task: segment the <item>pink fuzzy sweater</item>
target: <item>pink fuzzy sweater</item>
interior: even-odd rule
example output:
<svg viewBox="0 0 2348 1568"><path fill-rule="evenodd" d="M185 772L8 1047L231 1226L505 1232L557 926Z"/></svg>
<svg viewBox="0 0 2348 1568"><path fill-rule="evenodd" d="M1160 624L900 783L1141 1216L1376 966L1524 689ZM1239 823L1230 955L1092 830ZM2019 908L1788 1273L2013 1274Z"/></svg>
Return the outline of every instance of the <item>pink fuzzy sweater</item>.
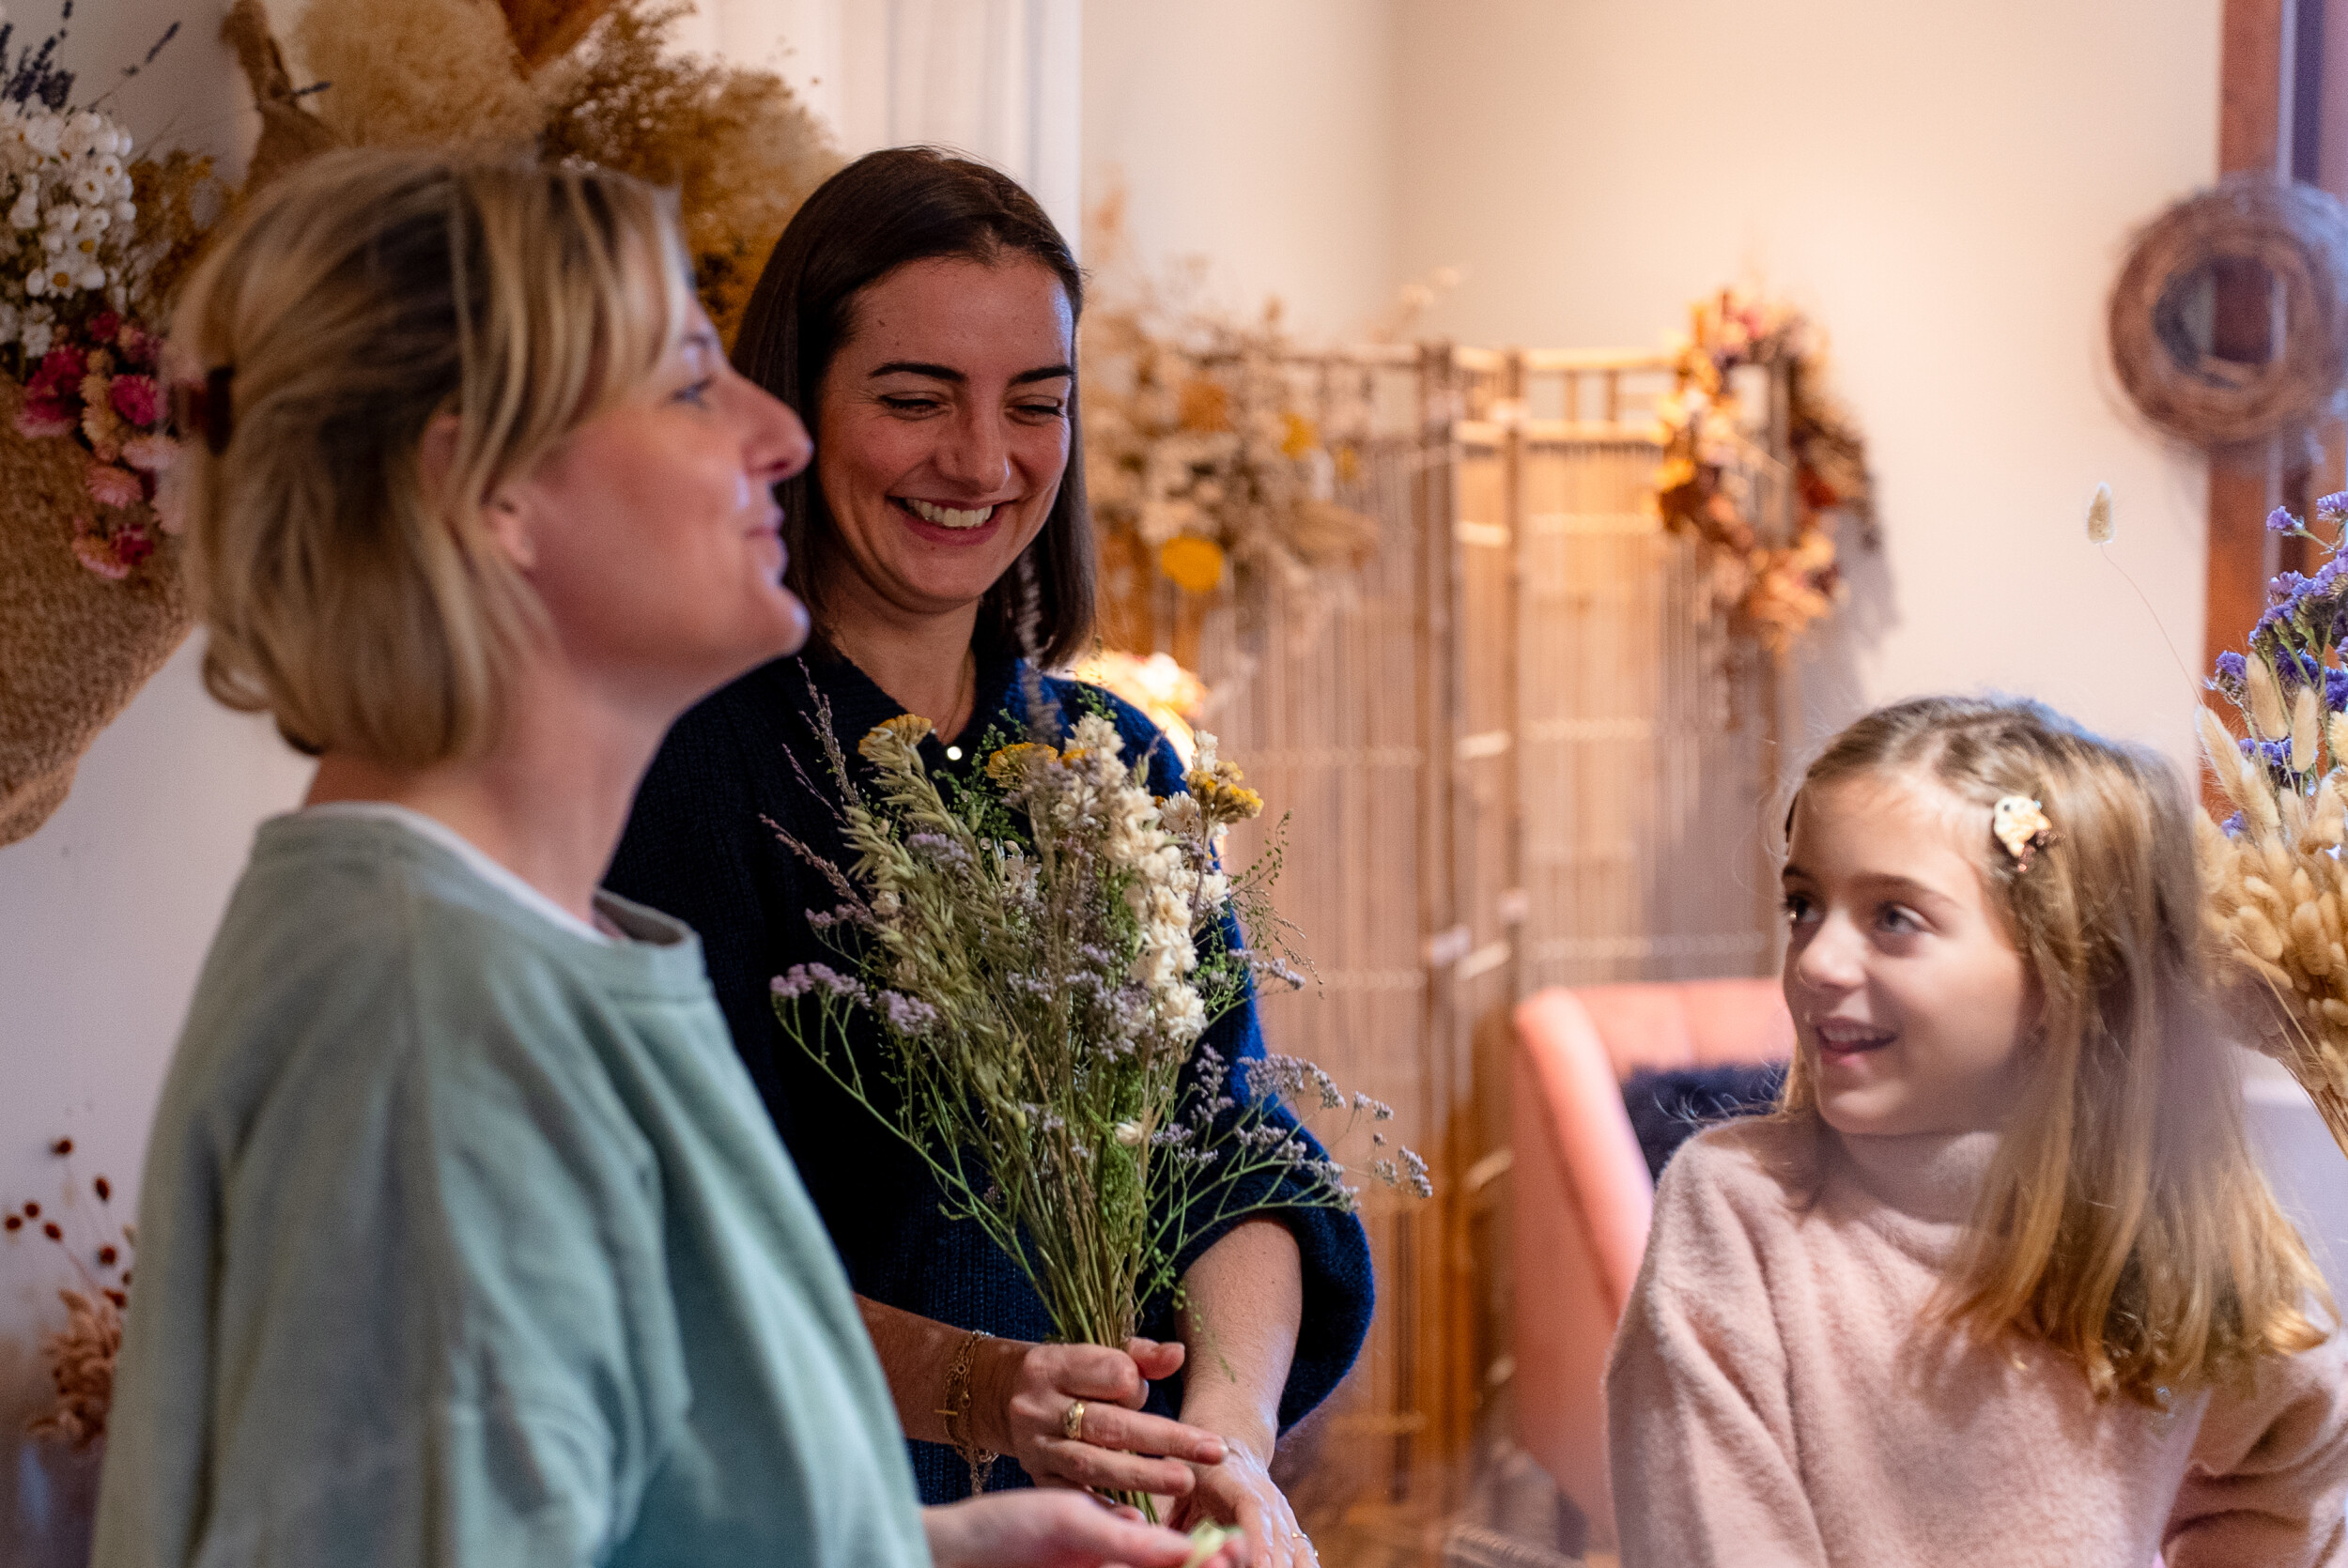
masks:
<svg viewBox="0 0 2348 1568"><path fill-rule="evenodd" d="M1996 1136L1849 1138L1799 1125L1756 1120L1710 1130L1681 1149L1661 1183L1646 1259L1614 1341L1607 1382L1613 1483L1626 1568L1872 1564L2148 1568L2162 1552L2170 1568L2348 1563L2348 1413L2340 1341L2264 1366L2254 1390L2187 1394L2168 1413L2092 1396L2078 1371L2034 1345L1970 1342L1932 1327L1923 1315L1959 1239ZM1802 1174L1817 1160L1825 1179L1807 1207Z"/></svg>

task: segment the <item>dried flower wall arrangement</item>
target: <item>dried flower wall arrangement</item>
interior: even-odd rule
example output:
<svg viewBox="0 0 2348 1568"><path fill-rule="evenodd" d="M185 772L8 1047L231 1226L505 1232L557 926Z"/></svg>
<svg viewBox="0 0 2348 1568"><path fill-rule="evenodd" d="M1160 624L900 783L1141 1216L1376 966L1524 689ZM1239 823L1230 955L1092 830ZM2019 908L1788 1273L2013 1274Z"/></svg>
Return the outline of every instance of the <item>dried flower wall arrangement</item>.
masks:
<svg viewBox="0 0 2348 1568"><path fill-rule="evenodd" d="M503 0L496 9L477 0L312 0L291 35L302 66L317 83L316 114L336 140L350 145L479 147L584 160L678 190L682 228L705 308L729 344L768 252L801 201L842 162L824 127L776 74L680 54L671 46L674 26L692 8L674 0Z"/></svg>
<svg viewBox="0 0 2348 1568"><path fill-rule="evenodd" d="M57 1294L68 1314L68 1327L44 1338L42 1348L49 1363L54 1393L52 1405L30 1420L27 1430L82 1452L102 1441L111 1405L114 1373L131 1279L134 1233L111 1218L111 1181L100 1174L85 1189L98 1207L93 1235L90 1216L76 1201L54 1212L29 1199L0 1213L0 1244L45 1243L65 1254L80 1286L61 1288ZM84 1190L71 1175L72 1139L61 1137L51 1143L50 1154L67 1163L67 1186L77 1201Z"/></svg>
<svg viewBox="0 0 2348 1568"><path fill-rule="evenodd" d="M1800 312L1725 289L1691 306L1691 330L1678 351L1676 390L1657 405L1663 458L1655 477L1653 502L1667 529L1699 539L1707 556L1713 602L1727 613L1733 630L1782 653L1835 607L1843 593L1832 515L1846 513L1860 524L1862 541L1873 545L1871 493L1862 438L1826 391L1823 334ZM1785 399L1784 437L1791 460L1790 531L1757 515L1753 499L1729 485L1727 475L1759 456L1736 384L1736 372L1749 366L1783 376Z"/></svg>
<svg viewBox="0 0 2348 1568"><path fill-rule="evenodd" d="M156 363L159 328L225 195L205 160L182 151L145 152L60 62L68 25L38 42L19 42L13 26L0 23L0 489L9 500L0 518L0 845L30 835L65 797L80 755L184 638L190 623L162 484L173 458ZM176 26L125 73L136 74L173 38Z"/></svg>
<svg viewBox="0 0 2348 1568"><path fill-rule="evenodd" d="M1351 477L1359 458L1347 438L1323 429L1321 415L1291 373L1297 353L1275 300L1251 321L1197 304L1197 269L1164 282L1139 274L1125 245L1116 201L1095 215L1089 244L1098 270L1112 282L1087 313L1082 331L1080 378L1088 495L1097 525L1113 544L1122 542L1188 595L1212 594L1235 574L1271 573L1300 588L1360 563L1376 546L1376 522L1336 500L1339 481Z"/></svg>

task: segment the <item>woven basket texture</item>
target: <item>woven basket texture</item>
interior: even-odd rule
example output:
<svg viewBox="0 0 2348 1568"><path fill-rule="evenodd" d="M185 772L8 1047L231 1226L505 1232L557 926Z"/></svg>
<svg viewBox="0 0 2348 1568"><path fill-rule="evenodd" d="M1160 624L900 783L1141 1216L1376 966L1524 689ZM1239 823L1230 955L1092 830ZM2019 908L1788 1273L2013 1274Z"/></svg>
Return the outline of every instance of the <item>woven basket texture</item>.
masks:
<svg viewBox="0 0 2348 1568"><path fill-rule="evenodd" d="M23 387L0 376L0 845L32 835L64 801L79 761L97 736L178 647L190 630L191 611L180 571L180 543L168 537L121 581L106 580L82 565L71 549L75 517L95 512L85 484L86 453L70 439L24 437L14 428Z"/></svg>

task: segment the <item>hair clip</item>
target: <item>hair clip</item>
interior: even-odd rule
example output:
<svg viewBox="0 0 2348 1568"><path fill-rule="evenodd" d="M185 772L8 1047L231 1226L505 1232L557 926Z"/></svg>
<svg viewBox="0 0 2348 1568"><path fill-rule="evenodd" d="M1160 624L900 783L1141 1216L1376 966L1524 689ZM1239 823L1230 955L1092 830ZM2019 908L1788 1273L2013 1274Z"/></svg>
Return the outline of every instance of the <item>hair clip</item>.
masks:
<svg viewBox="0 0 2348 1568"><path fill-rule="evenodd" d="M235 372L234 365L222 365L209 370L201 382L187 381L175 384L172 390L172 421L182 438L201 435L209 451L216 457L224 453L232 435L231 384Z"/></svg>
<svg viewBox="0 0 2348 1568"><path fill-rule="evenodd" d="M2056 842L2059 837L2039 801L2026 795L2011 794L1999 799L1993 807L1992 833L2016 863L2018 871L2029 871L2034 852Z"/></svg>

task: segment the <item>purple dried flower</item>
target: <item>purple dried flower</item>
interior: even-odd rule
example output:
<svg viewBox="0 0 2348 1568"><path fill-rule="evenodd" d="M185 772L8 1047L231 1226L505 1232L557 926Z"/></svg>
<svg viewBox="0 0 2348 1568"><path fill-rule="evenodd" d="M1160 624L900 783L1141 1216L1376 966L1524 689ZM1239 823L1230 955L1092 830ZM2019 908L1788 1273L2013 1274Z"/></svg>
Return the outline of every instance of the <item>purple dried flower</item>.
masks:
<svg viewBox="0 0 2348 1568"><path fill-rule="evenodd" d="M2246 829L2247 824L2244 813L2237 809L2221 826L2222 832L2230 838L2239 838Z"/></svg>
<svg viewBox="0 0 2348 1568"><path fill-rule="evenodd" d="M833 997L854 1001L865 1000L865 989L859 981L840 974L824 963L796 964L781 976L775 977L771 982L772 993L779 998L795 999L808 994L820 986Z"/></svg>
<svg viewBox="0 0 2348 1568"><path fill-rule="evenodd" d="M905 840L906 847L915 852L926 853L940 865L951 869L963 869L970 863L970 856L965 847L956 839L941 834L923 832L911 835Z"/></svg>
<svg viewBox="0 0 2348 1568"><path fill-rule="evenodd" d="M2297 789L2297 780L2291 767L2291 743L2287 740L2263 741L2243 738L2236 743L2246 758L2263 766L2278 789Z"/></svg>
<svg viewBox="0 0 2348 1568"><path fill-rule="evenodd" d="M2348 712L2348 671L2327 668L2324 671L2324 703L2332 712Z"/></svg>
<svg viewBox="0 0 2348 1568"><path fill-rule="evenodd" d="M881 992L881 1007L890 1026L902 1035L918 1036L924 1034L936 1024L939 1016L936 1008L927 1002L892 991Z"/></svg>
<svg viewBox="0 0 2348 1568"><path fill-rule="evenodd" d="M2348 491L2331 493L2319 499L2313 504L2313 511L2319 520L2332 522L2348 521Z"/></svg>
<svg viewBox="0 0 2348 1568"><path fill-rule="evenodd" d="M2289 534L2298 530L2298 518L2285 506L2278 506L2265 517L2265 526L2268 530L2282 534Z"/></svg>

